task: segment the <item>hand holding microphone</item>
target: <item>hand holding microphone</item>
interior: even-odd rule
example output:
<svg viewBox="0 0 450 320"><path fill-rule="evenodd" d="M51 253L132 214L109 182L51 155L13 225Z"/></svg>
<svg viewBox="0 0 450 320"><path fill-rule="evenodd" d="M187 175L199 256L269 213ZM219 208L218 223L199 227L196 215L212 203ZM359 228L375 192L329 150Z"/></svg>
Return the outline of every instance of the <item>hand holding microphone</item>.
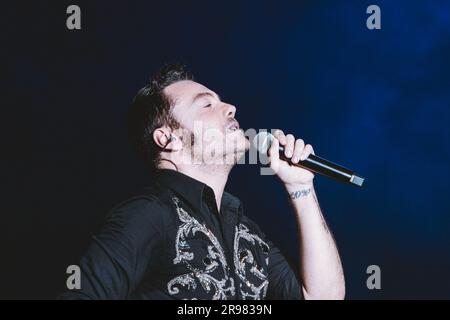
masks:
<svg viewBox="0 0 450 320"><path fill-rule="evenodd" d="M361 187L365 179L357 175L350 170L315 155L312 146L304 143L301 139L295 139L293 135L286 135L280 130L276 130L273 135L267 132L261 132L253 139L253 145L261 154L269 154L271 162L271 168L275 170L279 178L286 184L311 184L314 176L312 172L320 174L337 180L343 182L352 184ZM299 172L298 168L304 169Z"/></svg>

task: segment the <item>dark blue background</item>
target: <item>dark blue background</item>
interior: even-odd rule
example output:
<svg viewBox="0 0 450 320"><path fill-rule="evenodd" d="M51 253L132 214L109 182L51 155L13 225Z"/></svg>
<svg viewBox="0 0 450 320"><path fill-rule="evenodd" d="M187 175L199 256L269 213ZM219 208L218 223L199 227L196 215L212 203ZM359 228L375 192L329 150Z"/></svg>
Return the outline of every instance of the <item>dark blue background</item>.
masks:
<svg viewBox="0 0 450 320"><path fill-rule="evenodd" d="M2 236L3 240L1 296L11 298L52 298L64 287L67 265L76 263L108 209L151 181L144 167L130 150L126 142L124 114L133 96L162 62L176 60L185 62L193 71L197 79L238 107L237 117L244 128L281 128L303 138L314 146L317 153L353 169L367 178L365 187L360 189L316 177L316 187L321 205L337 241L345 269L348 298L450 298L450 211L448 197L450 150L448 123L450 119L450 3L446 1L310 1L289 2L257 1L226 2L174 2L152 3L148 1L36 1L2 8L3 60L2 107L7 110L3 174L5 183ZM274 177L260 177L258 167L240 166L233 170L227 189L243 200L246 211L290 258L296 259L296 227L282 186ZM65 28L66 7L72 3L80 5L82 12L82 31L70 31ZM382 30L371 31L366 28L366 7L371 4L380 5L382 12ZM372 264L380 265L382 273L382 290L369 291L366 287L366 267Z"/></svg>

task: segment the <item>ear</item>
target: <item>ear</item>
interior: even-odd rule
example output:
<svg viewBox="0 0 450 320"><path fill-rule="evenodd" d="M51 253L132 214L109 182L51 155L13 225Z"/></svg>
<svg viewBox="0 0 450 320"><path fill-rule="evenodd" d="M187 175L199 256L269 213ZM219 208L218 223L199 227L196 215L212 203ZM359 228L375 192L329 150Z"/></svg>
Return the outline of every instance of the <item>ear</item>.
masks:
<svg viewBox="0 0 450 320"><path fill-rule="evenodd" d="M177 140L172 134L169 128L163 127L154 130L153 135L153 139L156 144L162 149L176 151L180 149L181 147L180 143Z"/></svg>
<svg viewBox="0 0 450 320"><path fill-rule="evenodd" d="M170 132L164 128L158 128L153 131L153 139L154 141L161 149L165 147L168 148L165 146L169 143L168 141L170 136Z"/></svg>

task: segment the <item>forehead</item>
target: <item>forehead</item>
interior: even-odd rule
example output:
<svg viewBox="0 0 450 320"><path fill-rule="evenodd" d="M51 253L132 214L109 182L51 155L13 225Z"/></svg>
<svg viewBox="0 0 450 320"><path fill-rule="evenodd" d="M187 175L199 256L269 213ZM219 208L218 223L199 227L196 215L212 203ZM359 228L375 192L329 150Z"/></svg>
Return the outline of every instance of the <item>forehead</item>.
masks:
<svg viewBox="0 0 450 320"><path fill-rule="evenodd" d="M207 92L213 92L203 85L199 83L189 80L183 80L172 84L168 86L164 89L164 93L169 96L174 106L181 103L186 103L192 100L198 93Z"/></svg>

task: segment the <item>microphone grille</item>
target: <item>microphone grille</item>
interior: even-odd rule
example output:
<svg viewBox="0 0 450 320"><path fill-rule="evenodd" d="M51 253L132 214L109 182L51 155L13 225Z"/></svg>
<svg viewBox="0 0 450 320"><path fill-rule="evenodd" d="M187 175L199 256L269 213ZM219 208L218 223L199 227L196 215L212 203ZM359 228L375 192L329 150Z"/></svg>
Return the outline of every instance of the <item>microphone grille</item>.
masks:
<svg viewBox="0 0 450 320"><path fill-rule="evenodd" d="M269 148L270 148L272 141L274 138L274 136L268 132L260 132L254 137L253 141L253 145L256 150L258 150L258 152L263 154L267 154Z"/></svg>

